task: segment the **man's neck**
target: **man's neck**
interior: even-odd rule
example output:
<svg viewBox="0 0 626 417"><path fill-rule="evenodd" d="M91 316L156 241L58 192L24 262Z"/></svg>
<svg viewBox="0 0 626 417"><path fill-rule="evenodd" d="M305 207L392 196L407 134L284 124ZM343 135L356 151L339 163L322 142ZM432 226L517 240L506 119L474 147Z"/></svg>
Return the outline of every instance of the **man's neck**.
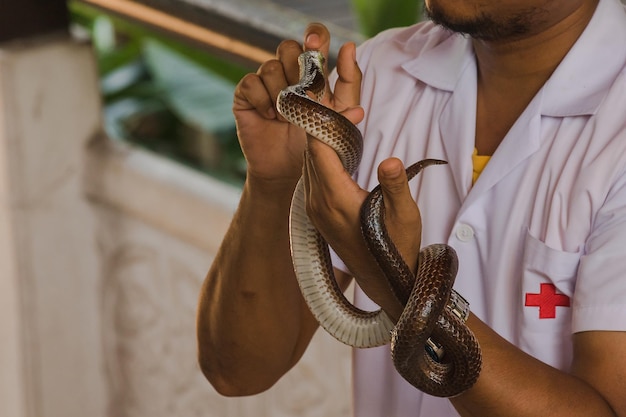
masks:
<svg viewBox="0 0 626 417"><path fill-rule="evenodd" d="M476 146L480 154L491 155L495 150L510 128L551 75L585 29L595 10L598 1L582 3L580 7L573 11L557 22L552 24L548 22L545 28L521 38L499 41L473 40L473 44L478 66L478 92L476 138Z"/></svg>

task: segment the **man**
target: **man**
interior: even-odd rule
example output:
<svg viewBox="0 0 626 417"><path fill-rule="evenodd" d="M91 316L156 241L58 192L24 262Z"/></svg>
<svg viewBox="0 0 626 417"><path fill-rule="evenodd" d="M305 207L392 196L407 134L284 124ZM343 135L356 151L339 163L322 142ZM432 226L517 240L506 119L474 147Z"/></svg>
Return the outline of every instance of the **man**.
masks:
<svg viewBox="0 0 626 417"><path fill-rule="evenodd" d="M358 208L368 192L379 180L383 187L389 232L408 264L415 266L420 245L448 242L458 252L460 269L455 288L470 301L472 313L466 323L478 337L483 353L483 369L475 386L452 400L432 398L407 385L391 368L386 347L355 352L356 416L626 416L626 220L626 13L618 0L426 0L426 9L434 22L385 32L358 48L347 43L339 53L334 89L325 102L359 125L364 133L364 158L354 181L345 173L333 151L283 121L276 113L274 102L279 90L298 81L296 58L302 49L296 42L281 43L276 58L242 80L236 89L234 107L240 141L248 162L248 176L239 208L204 285L197 319L201 367L212 384L224 395L247 395L266 390L298 361L317 327L298 291L289 256L287 221L290 198L297 179L304 172L308 212L314 224L337 253L336 274L343 289L354 275L359 285L357 300L363 307L379 305L394 319L402 309L388 290L363 243L358 226ZM448 165L429 168L408 185L402 166L424 158L447 159ZM310 25L305 34L304 48L328 51L329 33L320 25ZM491 158L473 184L473 154Z"/></svg>

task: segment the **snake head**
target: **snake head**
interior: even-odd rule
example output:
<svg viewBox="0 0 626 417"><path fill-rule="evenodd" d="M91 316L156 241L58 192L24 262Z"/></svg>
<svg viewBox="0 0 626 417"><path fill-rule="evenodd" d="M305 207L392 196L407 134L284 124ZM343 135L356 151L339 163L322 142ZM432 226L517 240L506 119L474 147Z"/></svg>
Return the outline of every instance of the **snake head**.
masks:
<svg viewBox="0 0 626 417"><path fill-rule="evenodd" d="M321 101L324 95L326 83L324 71L325 59L324 55L320 51L314 50L304 51L299 57L298 60L300 68L300 78L299 85L307 91L313 93L318 101Z"/></svg>
<svg viewBox="0 0 626 417"><path fill-rule="evenodd" d="M309 50L300 54L298 60L300 67L301 74L309 72L318 71L322 73L324 72L325 57L320 51L316 50Z"/></svg>

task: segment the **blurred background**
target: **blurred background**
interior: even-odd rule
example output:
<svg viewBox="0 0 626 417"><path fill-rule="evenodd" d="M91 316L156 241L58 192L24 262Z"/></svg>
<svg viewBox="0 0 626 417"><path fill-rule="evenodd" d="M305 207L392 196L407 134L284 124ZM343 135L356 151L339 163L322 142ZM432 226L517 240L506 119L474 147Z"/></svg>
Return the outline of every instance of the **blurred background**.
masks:
<svg viewBox="0 0 626 417"><path fill-rule="evenodd" d="M412 24L419 19L421 2L410 0L112 0L7 0L0 3L0 417L308 416L351 415L350 350L320 331L300 364L268 392L251 398L225 399L213 391L196 364L195 313L199 289L236 206L245 176L245 163L238 145L231 110L233 89L240 77L271 57L281 39L300 39L308 21L326 22L334 37L331 52L331 65L340 45L349 40L359 42L388 27Z"/></svg>

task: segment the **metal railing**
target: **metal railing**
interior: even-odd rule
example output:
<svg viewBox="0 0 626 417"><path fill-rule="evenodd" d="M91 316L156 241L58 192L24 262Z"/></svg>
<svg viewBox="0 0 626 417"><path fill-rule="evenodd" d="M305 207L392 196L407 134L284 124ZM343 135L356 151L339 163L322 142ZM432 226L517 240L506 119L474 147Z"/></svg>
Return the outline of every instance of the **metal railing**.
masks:
<svg viewBox="0 0 626 417"><path fill-rule="evenodd" d="M273 57L277 47L283 39L300 39L304 29L311 19L305 14L262 0L79 0L84 3L147 26L151 28L233 60L252 68ZM340 45L347 41L361 41L360 36L349 30L326 23L330 26L333 36L330 55L331 66Z"/></svg>

